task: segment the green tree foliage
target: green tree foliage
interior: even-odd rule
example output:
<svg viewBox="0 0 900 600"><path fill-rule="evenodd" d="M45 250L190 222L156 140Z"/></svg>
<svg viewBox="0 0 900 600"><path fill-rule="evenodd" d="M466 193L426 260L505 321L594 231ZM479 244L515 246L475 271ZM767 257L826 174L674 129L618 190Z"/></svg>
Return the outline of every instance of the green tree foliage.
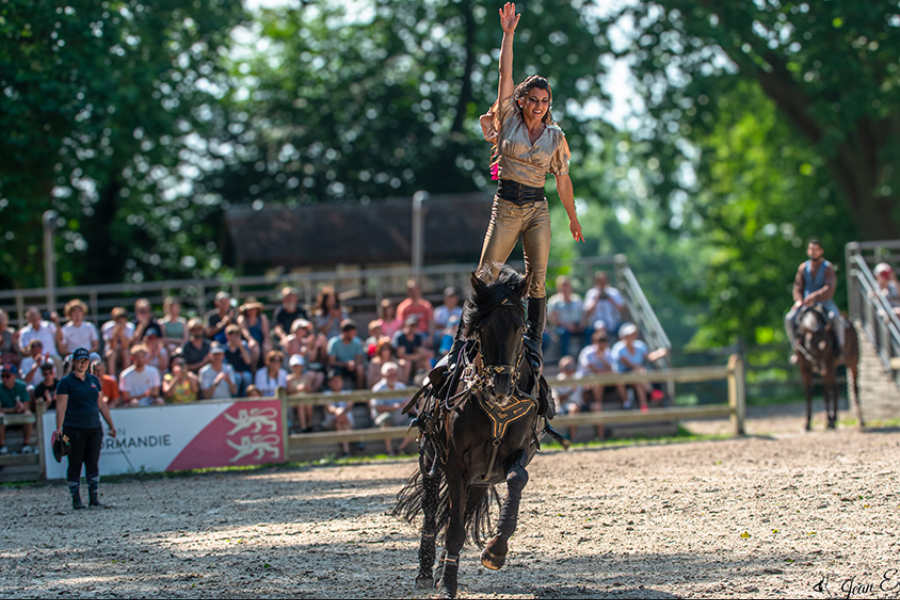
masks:
<svg viewBox="0 0 900 600"><path fill-rule="evenodd" d="M219 132L210 146L211 154L225 166L202 179L204 191L221 195L226 204L270 201L315 202L409 195L419 189L442 193L488 188L489 149L482 139L476 120L497 97L497 52L501 35L496 8L468 0L451 0L393 2L370 0L349 5L322 1L262 11L255 26L260 41L235 66L234 92L224 99ZM554 110L578 159L586 152L585 135L594 128L568 109L599 95L599 29L585 20L583 5L540 0L525 6L515 44L515 76L520 80L536 72L548 77L554 87Z"/></svg>
<svg viewBox="0 0 900 600"><path fill-rule="evenodd" d="M829 257L841 262L843 244L853 239L895 238L898 234L898 181L900 52L896 34L900 25L897 3L838 1L813 5L800 2L696 2L687 0L630 3L603 23L620 27L631 43L609 48L630 62L647 113L643 125L633 132L632 161L643 171L650 190L649 203L667 215L671 230L692 236L714 252L703 284L684 291L685 296L710 306L699 342L732 342L736 335L763 342L781 338L780 317L790 303L789 288L797 265L804 259L805 237L824 237Z"/></svg>
<svg viewBox="0 0 900 600"><path fill-rule="evenodd" d="M138 0L96 1L4 0L0 5L0 92L0 215L4 234L0 241L0 285L17 287L42 286L41 215L48 208L60 213L60 272L63 283L121 281L129 271L138 278L195 266L183 255L208 253L215 248L196 247L192 239L210 240L209 227L203 230L202 217L210 210L203 195L188 200L177 187L199 167L189 161L212 114L210 106L222 92L218 63L228 47L230 30L244 17L239 0L216 0L143 2ZM181 223L194 223L196 228L181 232Z"/></svg>

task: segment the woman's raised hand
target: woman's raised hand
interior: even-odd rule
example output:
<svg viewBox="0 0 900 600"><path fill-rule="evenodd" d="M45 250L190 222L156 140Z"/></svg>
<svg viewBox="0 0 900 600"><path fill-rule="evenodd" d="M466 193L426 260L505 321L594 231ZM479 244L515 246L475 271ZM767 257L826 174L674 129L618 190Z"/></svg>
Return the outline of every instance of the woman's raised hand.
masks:
<svg viewBox="0 0 900 600"><path fill-rule="evenodd" d="M515 30L521 15L515 13L515 3L507 2L499 11L502 30L506 33L513 33Z"/></svg>

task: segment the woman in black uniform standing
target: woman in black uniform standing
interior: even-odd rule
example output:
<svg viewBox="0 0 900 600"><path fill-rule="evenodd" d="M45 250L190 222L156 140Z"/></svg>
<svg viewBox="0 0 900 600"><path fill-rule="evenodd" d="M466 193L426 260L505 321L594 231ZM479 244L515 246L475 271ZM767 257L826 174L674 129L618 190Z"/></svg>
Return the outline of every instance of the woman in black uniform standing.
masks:
<svg viewBox="0 0 900 600"><path fill-rule="evenodd" d="M88 371L90 360L90 353L85 348L77 348L72 356L71 370L59 383L57 389L56 404L57 436L67 435L71 448L67 476L68 485L72 496L73 509L84 509L80 494L80 484L82 465L84 465L89 489L89 506L103 507L99 500L98 490L99 482L99 468L98 463L102 442L103 432L100 422L101 413L108 426L110 435L115 439L116 433L107 404L101 400L101 385L98 379Z"/></svg>

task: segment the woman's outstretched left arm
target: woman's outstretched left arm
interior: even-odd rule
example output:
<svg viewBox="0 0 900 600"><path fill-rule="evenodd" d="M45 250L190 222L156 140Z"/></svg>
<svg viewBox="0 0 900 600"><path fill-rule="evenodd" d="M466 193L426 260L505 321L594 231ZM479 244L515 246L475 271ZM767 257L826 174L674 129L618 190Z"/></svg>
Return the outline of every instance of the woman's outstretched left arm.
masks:
<svg viewBox="0 0 900 600"><path fill-rule="evenodd" d="M584 242L581 226L577 217L574 200L573 186L569 174L563 175L556 175L556 180L557 190L561 201L567 213L570 222L569 227L573 237L577 241Z"/></svg>

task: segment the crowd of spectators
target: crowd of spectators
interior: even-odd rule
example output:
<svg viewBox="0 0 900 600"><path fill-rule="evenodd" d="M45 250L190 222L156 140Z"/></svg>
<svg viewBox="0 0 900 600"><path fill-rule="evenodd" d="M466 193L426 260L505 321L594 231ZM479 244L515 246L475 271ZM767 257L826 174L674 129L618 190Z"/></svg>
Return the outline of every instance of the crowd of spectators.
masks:
<svg viewBox="0 0 900 600"><path fill-rule="evenodd" d="M81 300L68 301L64 309L65 324L56 312L42 313L36 306L26 309L27 324L16 331L9 324L9 317L0 309L0 338L4 383L0 393L0 409L5 413L34 411L35 398L53 406L56 384L62 375L65 357L81 347L96 355L104 395L111 408L182 404L199 400L274 396L283 388L291 395L310 393L338 394L350 390L400 390L419 381L450 348L463 311L457 290L447 287L439 307L424 299L416 282L408 281L405 299L396 304L385 299L361 335L359 324L349 316L333 286L323 286L309 312L300 303L296 288L282 288L270 319L263 304L251 296L239 303L223 290L215 295L213 309L203 316L185 319L178 298L167 297L158 316L148 300L136 300L131 317L125 307L113 307L108 321L96 325L86 320L87 308ZM651 352L637 337L637 327L625 322L623 294L610 285L606 273L598 272L583 301L566 276L556 279L557 293L550 298L545 343L559 343L559 380L607 372L640 370L666 351ZM613 390L561 386L556 391L559 408L572 413L601 408L604 393L617 392L627 407L633 395L642 410L646 410L651 390L636 384L631 396L623 385ZM311 431L314 425L341 430L354 427L353 406L337 400L317 415L313 406L298 406L290 417L294 430ZM373 400L366 406L373 426L401 425L409 420L401 412L404 393L393 400ZM0 424L0 454L7 453L4 428ZM30 427L25 433L25 452L30 451ZM404 440L397 450L403 451L409 440Z"/></svg>

